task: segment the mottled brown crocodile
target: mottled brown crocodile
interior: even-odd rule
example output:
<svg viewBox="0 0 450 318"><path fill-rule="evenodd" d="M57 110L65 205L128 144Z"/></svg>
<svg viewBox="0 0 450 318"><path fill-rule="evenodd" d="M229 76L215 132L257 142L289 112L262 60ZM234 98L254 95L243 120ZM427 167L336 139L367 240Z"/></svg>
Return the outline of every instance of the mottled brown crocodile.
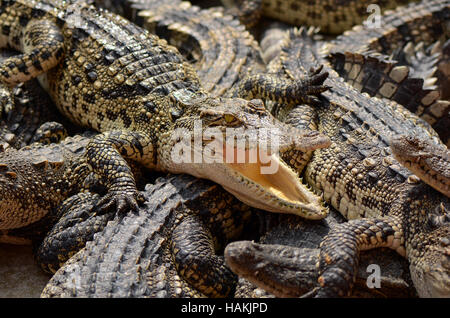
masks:
<svg viewBox="0 0 450 318"><path fill-rule="evenodd" d="M445 57L445 42L450 38L450 30L448 24L450 17L450 0L426 0L400 7L381 16L378 23L379 27L372 27L368 25L359 25L339 36L334 40L327 43L321 48L321 54L328 56L335 70L361 92L366 92L372 96L388 98L398 102L428 122L438 133L445 144L450 145L450 133L448 128L450 124L450 103L439 98L445 98L446 86L445 73L449 66L448 58ZM433 66L429 64L429 69L437 68L438 72L431 74L434 78L418 78L412 75L408 66L390 59L409 46L412 50L409 54L415 53L413 48L419 44L427 46L435 46L442 48L442 53ZM441 85L434 85L437 77Z"/></svg>
<svg viewBox="0 0 450 318"><path fill-rule="evenodd" d="M243 23L250 26L255 24L255 22L261 15L298 26L304 26L304 25L320 27L322 33L339 34L357 24L361 24L363 21L372 22L378 16L385 11L411 2L411 0L389 0L385 1L369 0L352 0L348 1L330 0L306 1L296 0L222 0L226 7L230 8L231 12L240 17Z"/></svg>
<svg viewBox="0 0 450 318"><path fill-rule="evenodd" d="M0 68L0 82L11 86L42 74L40 81L47 89L59 110L74 122L102 132L89 143L86 155L89 166L96 174L106 178L108 193L99 203L99 208L106 209L115 206L117 210L137 209L137 202L141 199L129 166L124 159L133 160L149 168L178 173L187 173L216 181L243 201L253 206L276 212L300 213L309 218L321 218L326 214L318 199L301 184L296 174L270 150L262 150L279 168L275 174L262 175L259 170L263 164L261 159L253 163L214 163L180 162L173 157L173 148L182 147L184 142L192 145L194 121L202 119L200 132L212 127L224 135L226 128L273 129L273 138L279 138L280 151L295 149L307 151L329 145L328 137L312 132L298 132L274 119L265 109L260 99L248 101L237 98L220 98L209 95L201 86L194 69L185 61L176 48L121 17L89 5L82 1L0 1L1 27L0 46L10 46L25 53L20 56L7 59ZM263 98L268 97L296 102L313 102L326 87L321 85L327 74L314 72L312 77L293 83L281 82L274 78L260 77L258 82L247 81L248 89L260 92ZM238 149L230 144L230 148L218 149L219 156L235 155ZM246 146L245 151L261 150L261 139ZM211 139L203 135L197 151L202 152ZM180 138L180 130L185 138ZM8 91L2 90L4 96Z"/></svg>
<svg viewBox="0 0 450 318"><path fill-rule="evenodd" d="M90 173L89 169L83 157L84 151L91 138L80 136L68 137L61 143L46 145L39 143L34 143L18 150L10 148L0 154L0 186L2 195L0 202L0 229L2 233L1 242L29 242L34 237L44 235L51 225L54 217L51 212L57 208L66 198L84 189L89 189L90 185L88 177Z"/></svg>
<svg viewBox="0 0 450 318"><path fill-rule="evenodd" d="M407 168L425 182L437 190L449 197L450 197L450 153L447 147L443 145L439 146L432 143L428 140L414 136L406 135L400 135L392 138L390 142L390 147L394 156L403 166Z"/></svg>
<svg viewBox="0 0 450 318"><path fill-rule="evenodd" d="M209 297L218 297L231 296L234 291L237 279L225 264L220 252L226 243L239 236L251 218L251 209L222 189L219 185L187 175L177 175L158 178L154 184L148 184L144 190L145 203L138 211L116 216L113 220L109 221L104 229L93 237L82 250L69 259L55 274L42 292L42 297ZM97 196L85 201L87 205L71 204L66 207L73 210L69 215L80 215L96 202Z"/></svg>
<svg viewBox="0 0 450 318"><path fill-rule="evenodd" d="M317 52L317 44L307 34L305 29L288 32L279 59L269 65L269 71L278 72L279 76L290 76L294 78L311 68L323 63L329 76L325 83L331 87L321 98L322 104L315 107L318 119L318 130L331 136L332 144L329 148L316 150L304 172L304 178L317 192L321 192L327 202L350 221L335 226L320 244L318 288L315 295L319 297L345 296L350 292L357 268L360 251L380 247L390 247L408 259L412 280L419 296L424 297L441 297L449 294L450 270L450 224L449 219L450 203L449 198L429 187L395 160L389 147L391 138L400 134L411 134L445 147L430 126L400 105L390 100L374 98L359 92L345 82ZM284 286L274 279L271 284L282 290ZM283 113L288 113L290 109L281 109ZM268 260L261 259L261 264Z"/></svg>
<svg viewBox="0 0 450 318"><path fill-rule="evenodd" d="M238 241L228 244L224 252L226 263L241 278L236 288L236 297L300 297L319 286L318 280L319 274L317 266L319 255L318 245L334 226L346 221L335 209L330 208L330 212L325 219L317 221L304 220L297 216L285 215L265 214L263 223L264 235L257 241ZM386 249L380 250L373 250L362 253L356 275L355 285L351 297L375 298L416 297L416 292L411 281L407 261L394 251ZM374 264L378 265L378 272L374 273ZM249 282L255 281L259 288ZM375 281L374 274L378 274ZM265 295L264 291L270 292Z"/></svg>

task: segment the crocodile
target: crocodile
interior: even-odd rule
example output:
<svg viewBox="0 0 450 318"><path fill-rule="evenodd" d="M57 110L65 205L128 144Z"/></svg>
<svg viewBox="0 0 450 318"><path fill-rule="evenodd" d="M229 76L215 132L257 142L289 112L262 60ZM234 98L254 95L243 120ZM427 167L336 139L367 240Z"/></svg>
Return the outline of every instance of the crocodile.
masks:
<svg viewBox="0 0 450 318"><path fill-rule="evenodd" d="M0 202L0 229L2 233L1 242L30 243L32 239L44 235L56 218L53 211L68 197L90 187L89 176L90 172L83 156L85 149L91 138L81 135L77 135L72 137L68 137L59 143L54 143L47 145L37 142L19 149L10 148L0 154L1 177L0 186L2 194Z"/></svg>
<svg viewBox="0 0 450 318"><path fill-rule="evenodd" d="M268 214L264 215L264 233L258 242L250 241L236 241L227 245L224 251L225 261L232 271L239 275L240 279L236 288L235 297L301 297L318 286L318 270L317 266L319 253L318 246L325 235L335 226L346 221L336 210L330 207L330 212L325 219L315 221L305 220L293 215L280 215ZM392 250L386 249L382 250L371 250L361 256L356 276L355 285L351 297L370 298L417 297L409 273L407 261ZM377 264L380 269L379 285L371 284L371 275L373 271L371 264ZM263 290L250 283L255 280L258 286L264 286ZM272 280L278 282L276 285L271 285ZM368 288L368 281L371 286L377 288Z"/></svg>
<svg viewBox="0 0 450 318"><path fill-rule="evenodd" d="M0 123L0 144L3 150L7 149L10 147L18 149L36 141L49 143L57 140L63 138L64 133L73 134L77 131L76 127L63 118L51 101L48 95L40 86L35 79L26 83L22 83L11 89L12 100L11 101L10 110L2 116ZM18 53L10 50L0 50L0 61Z"/></svg>
<svg viewBox="0 0 450 318"><path fill-rule="evenodd" d="M187 173L217 182L245 203L273 212L299 213L308 218L323 218L326 213L319 199L303 186L296 175L275 153L295 149L306 151L330 145L328 137L315 132L296 131L278 121L268 113L260 99L246 100L238 97L228 98L214 97L203 90L195 70L181 55L175 47L119 16L81 1L0 1L1 32L0 46L11 46L24 54L4 60L0 68L0 81L8 87L40 75L39 80L49 93L61 113L75 123L102 132L88 144L86 155L90 169L97 175L106 178L108 194L99 201L98 209L103 210L115 207L120 212L136 208L142 200L129 167L125 159L133 160L151 169L176 173ZM250 77L241 91L245 93L246 87L253 92L259 91L262 98L266 97L299 102L314 102L327 87L321 85L328 74L312 71L310 76L295 82L281 82L277 79L264 76L258 78ZM243 148L244 153L258 151L278 167L275 174L260 174L264 164L261 158L254 163L224 163L224 158L237 156L239 149L233 145L208 150L216 156L208 159L223 158L211 163L179 157L192 151L203 155L211 139L202 132L212 127L221 133L214 135L223 139L226 128L245 128L251 132L250 143ZM272 139L279 139L279 149L270 149L267 138L253 138L260 127L272 131ZM204 140L191 149L193 138ZM199 129L193 124L201 119ZM2 90L1 95L6 96L8 91Z"/></svg>
<svg viewBox="0 0 450 318"><path fill-rule="evenodd" d="M440 147L432 143L428 140L414 136L406 135L400 135L392 138L390 142L390 147L394 156L401 164L428 184L450 198L450 153L447 147Z"/></svg>
<svg viewBox="0 0 450 318"><path fill-rule="evenodd" d="M158 1L150 0L134 0L130 1L137 17L133 21L161 37L165 38L171 44L177 47L192 64L196 71L205 90L216 96L233 96L238 88L240 80L250 75L265 72L265 65L261 57L261 52L258 44L253 37L237 19L225 13L224 9L220 7L214 7L206 9L202 9L187 2L182 2L178 5L164 6L159 5Z"/></svg>
<svg viewBox="0 0 450 318"><path fill-rule="evenodd" d="M117 215L76 254L72 257L56 272L42 292L42 297L225 297L233 295L237 278L228 268L220 255L224 245L230 240L240 235L246 225L251 219L252 209L227 192L220 186L210 181L181 174L158 178L154 184L147 184L144 191L145 203L137 212L131 211L124 215ZM87 207L75 204L70 206L84 212ZM93 197L89 204L94 205L98 197Z"/></svg>
<svg viewBox="0 0 450 318"><path fill-rule="evenodd" d="M64 138L58 142L46 143L41 140L19 149L10 148L0 154L0 164L1 168L0 187L2 194L0 201L0 242L18 244L32 244L36 261L45 272L54 273L63 263L84 246L87 241L91 240L94 234L101 231L109 220L113 218L114 213L97 213L94 208L72 211L70 206L84 207L89 205L93 198L97 199L106 193L101 179L96 178L89 169L84 155L88 144L97 133L91 131L87 131L81 134ZM139 188L143 188L145 183L156 178L158 174L149 176L138 166L130 162L131 167ZM56 141L51 139L44 135L44 141Z"/></svg>
<svg viewBox="0 0 450 318"><path fill-rule="evenodd" d="M305 25L319 27L322 33L335 34L339 34L364 21L372 21L383 12L394 8L400 5L404 5L415 0L390 0L386 1L368 0L360 1L354 0L350 1L328 0L309 1L293 0L222 0L222 3L229 9L230 13L235 15L240 18L243 23L250 27L255 24L259 17L264 16L298 26L303 26Z"/></svg>
<svg viewBox="0 0 450 318"><path fill-rule="evenodd" d="M400 7L381 16L379 22L380 28L374 28L367 25L358 25L324 45L321 49L321 54L328 56L335 70L342 76L352 81L354 87L373 96L389 98L398 102L431 124L441 137L445 144L449 144L450 102L439 100L446 97L445 70L448 69L448 60L445 56L445 48L444 44L449 38L450 0L433 0L412 3L407 6ZM442 47L442 55L434 66L440 70L432 75L441 80L442 89L433 85L436 78L411 78L410 68L394 60L403 49L421 44L427 46L434 46L437 42L441 44L436 47ZM380 64L374 66L380 60L384 62L384 68Z"/></svg>
<svg viewBox="0 0 450 318"><path fill-rule="evenodd" d="M315 107L318 119L318 130L330 136L332 143L329 148L315 150L304 171L303 178L315 191L322 193L325 201L350 221L335 226L321 242L318 266L319 273L318 286L310 295L318 297L332 297L348 295L351 291L359 257L360 251L381 247L389 247L407 258L413 284L420 297L430 297L448 296L450 283L449 248L450 226L449 217L450 199L426 184L395 160L389 147L391 138L403 134L411 134L433 143L445 147L428 124L392 100L375 98L360 92L344 81L331 66L317 51L317 44L308 35L305 29L288 31L279 58L269 64L269 71L279 72L279 76L298 76L310 68L321 64L329 75L324 84L330 87L320 98L322 104ZM270 284L284 290L279 281L274 280ZM288 109L281 109L280 114L287 113Z"/></svg>
<svg viewBox="0 0 450 318"><path fill-rule="evenodd" d="M115 1L97 0L95 4L100 7L122 15L153 33L164 39L177 48L196 70L204 89L209 93L216 96L232 96L237 87L240 79L249 75L265 71L265 65L262 60L259 46L253 37L237 19L225 13L224 8L216 6L211 8L203 9L186 1L137 0Z"/></svg>
<svg viewBox="0 0 450 318"><path fill-rule="evenodd" d="M442 54L438 62L438 68L436 74L436 76L441 84L441 98L445 100L450 100L450 94L447 88L450 86L450 80L449 82L450 74L450 39L443 44L442 49Z"/></svg>

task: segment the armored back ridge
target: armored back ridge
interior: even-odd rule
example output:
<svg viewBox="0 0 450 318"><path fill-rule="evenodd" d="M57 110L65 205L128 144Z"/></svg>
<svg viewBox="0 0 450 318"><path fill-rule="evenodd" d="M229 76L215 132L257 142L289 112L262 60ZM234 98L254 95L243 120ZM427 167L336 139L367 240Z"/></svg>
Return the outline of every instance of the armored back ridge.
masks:
<svg viewBox="0 0 450 318"><path fill-rule="evenodd" d="M245 226L250 220L250 209L218 186L206 180L197 179L187 175L178 175L159 178L154 185L148 184L144 192L146 202L139 212L116 217L79 252L57 271L43 292L42 297L223 297L232 295L237 279L225 265L221 256L216 254L229 240L239 236Z"/></svg>
<svg viewBox="0 0 450 318"><path fill-rule="evenodd" d="M332 141L331 146L314 152L304 172L304 179L331 205L350 221L334 227L320 244L318 287L315 295L321 297L343 296L349 294L355 275L360 251L377 247L390 247L408 259L412 278L419 296L447 296L450 276L448 269L448 240L450 228L448 221L449 201L447 197L432 189L395 160L389 147L391 138L400 134L413 134L433 144L444 146L430 126L398 104L392 101L370 97L359 92L342 80L317 51L320 44L313 41L305 29L289 31L284 40L279 60L270 64L268 68L281 75L295 77L322 63L329 76L325 82L330 87L321 99L322 104L315 107L318 119L318 130L327 134ZM260 284L283 291L282 283L276 280L265 281ZM283 116L290 115L289 109L274 108ZM300 124L306 119L301 117ZM267 261L263 256L261 262Z"/></svg>
<svg viewBox="0 0 450 318"><path fill-rule="evenodd" d="M276 212L299 213L309 218L322 218L326 213L319 199L300 183L296 174L270 149L265 150L253 132L249 139L250 143L244 150L262 150L279 168L275 174L263 176L260 172L261 162L247 164L223 162L227 152L237 152L236 146L217 148L222 159L213 163L188 161L180 163L174 159L173 150L183 142L190 143L194 136L194 122L201 120L202 141L199 151L203 153L210 138L202 133L212 126L224 135L227 128L243 128L254 131L262 128L281 132L276 135L282 152L290 150L308 151L329 145L328 137L316 133L296 131L273 118L265 109L260 101L246 101L237 97L225 99L209 96L201 86L194 68L184 60L178 50L157 37L119 16L89 5L82 1L66 2L51 2L16 1L1 3L2 28L9 31L2 35L0 44L13 46L24 53L6 60L0 68L0 82L10 86L41 74L40 80L62 113L76 123L102 132L88 145L86 155L88 164L97 175L106 178L108 193L99 204L102 210L114 207L119 211L135 209L142 199L139 195L130 168L124 159L130 159L152 169L190 174L218 182L243 201L253 206ZM327 74L313 73L300 81L283 83L267 77L250 77L240 91L245 96L282 98L293 103L301 101L310 102L326 88L321 85ZM182 129L190 133L182 141L177 134ZM265 89L257 88L262 84Z"/></svg>

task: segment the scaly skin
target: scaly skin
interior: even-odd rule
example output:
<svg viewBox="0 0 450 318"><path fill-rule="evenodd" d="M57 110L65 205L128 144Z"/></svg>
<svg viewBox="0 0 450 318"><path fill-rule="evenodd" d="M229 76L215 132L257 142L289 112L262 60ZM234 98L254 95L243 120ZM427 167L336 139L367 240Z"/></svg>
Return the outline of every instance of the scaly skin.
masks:
<svg viewBox="0 0 450 318"><path fill-rule="evenodd" d="M426 140L414 136L402 135L391 138L390 147L394 156L401 164L428 184L450 198L450 153L447 147L440 147Z"/></svg>
<svg viewBox="0 0 450 318"><path fill-rule="evenodd" d="M236 291L238 297L256 297L250 282L254 282L277 297L298 297L303 296L318 286L318 270L317 265L320 251L317 247L325 235L335 226L345 221L343 217L335 209L330 209L330 212L325 219L318 221L304 220L296 216L268 214L264 215L265 232L257 243L250 241L239 241L228 244L224 252L225 260L230 269L241 277L246 278L249 282L239 281ZM416 293L410 282L409 271L407 262L393 251L385 249L368 251L362 254L356 276L355 285L351 297L377 298L406 297L414 297ZM372 273L367 269L370 264L377 264L380 268L380 286L376 288L368 288L367 283L368 276Z"/></svg>
<svg viewBox="0 0 450 318"><path fill-rule="evenodd" d="M42 293L42 297L223 297L231 295L235 287L236 277L226 266L222 257L216 254L219 248L241 233L250 216L250 208L236 199L216 184L187 175L178 175L159 178L154 185L148 184L144 192L145 204L137 213L129 213L123 216L118 215L78 253L56 272ZM85 211L87 207L74 206L75 210ZM96 197L89 203L93 205Z"/></svg>
<svg viewBox="0 0 450 318"><path fill-rule="evenodd" d="M420 119L410 114L406 109L392 101L377 99L361 93L342 81L337 73L321 60L314 43L304 30L289 32L283 47L279 62L270 64L268 68L277 67L280 75L296 77L322 62L329 76L325 83L330 86L329 91L323 93L322 104L316 108L319 121L319 131L327 133L333 141L329 148L316 150L304 172L305 179L316 191L321 192L325 200L350 221L337 226L328 234L320 245L319 268L319 287L315 295L319 297L347 296L352 286L361 250L382 247L392 248L409 260L412 281L420 297L441 297L449 294L450 270L450 254L448 249L450 233L449 215L450 203L449 199L426 185L394 159L389 148L389 140L394 136L407 133L415 135L443 146L430 128ZM288 109L282 109L285 114Z"/></svg>
<svg viewBox="0 0 450 318"><path fill-rule="evenodd" d="M172 151L191 138L177 139L178 128L188 129L192 139L195 120L201 119L207 123L200 127L200 132L211 126L225 133L226 128L279 129L281 152L293 149L308 151L329 145L329 139L324 135L295 131L271 117L260 101L247 101L237 98L224 99L210 96L202 88L194 69L182 57L176 49L162 40L118 16L80 2L24 1L0 2L0 15L4 32L0 38L1 46L9 45L25 53L21 56L8 59L0 69L0 81L11 86L42 74L41 81L62 113L76 123L103 132L89 143L86 154L88 163L96 174L106 178L108 193L99 203L100 211L114 206L118 212L137 208L137 203L143 199L137 191L134 178L125 159L133 160L148 168L179 173L188 173L201 178L208 178L222 185L241 200L253 206L274 212L299 213L308 218L323 218L326 213L319 200L302 185L295 174L269 149L265 152L279 167L278 172L271 175L260 175L261 161L245 164L178 162L174 159ZM264 87L272 91L262 91L260 95L286 100L286 92L294 92L289 102L310 101L327 88L321 85L327 74L315 74L301 82L282 83L270 78ZM235 153L237 148L229 144L225 150L216 149L223 159L227 153ZM249 144L247 149L259 150L262 140ZM210 141L202 134L205 145ZM203 151L203 143L196 151Z"/></svg>
<svg viewBox="0 0 450 318"><path fill-rule="evenodd" d="M10 110L4 114L0 124L0 143L3 150L11 147L18 149L38 140L43 143L46 134L55 136L56 123L52 124L45 124L45 123L58 121L72 134L78 130L74 125L69 125L69 122L63 118L53 104L47 93L41 88L36 79L25 83L22 83L11 89L11 94L12 98L11 103ZM0 50L0 62L7 58L17 54L17 52L10 50Z"/></svg>
<svg viewBox="0 0 450 318"><path fill-rule="evenodd" d="M37 229L42 235L51 223L54 216L50 213L69 196L91 186L87 178L90 171L83 155L85 149L91 138L81 136L68 137L59 144L44 145L40 143L35 143L17 150L12 148L0 153L0 163L1 169L0 184L2 195L0 202L0 230L2 230L2 242L13 242L7 238L22 237L24 242L33 237L32 233Z"/></svg>
<svg viewBox="0 0 450 318"><path fill-rule="evenodd" d="M390 56L408 45L416 45L420 43L431 45L438 41L445 43L449 38L448 20L450 19L450 0L428 0L410 4L386 13L380 17L380 28L375 28L365 25L358 25L324 46L321 54L331 54L333 66L340 75L349 74L350 79L355 82L356 88L373 96L389 98L396 101L431 124L446 144L450 142L448 128L450 124L448 113L450 109L450 103L439 101L441 91L437 88L430 90L427 80L412 79L408 77L409 71L407 67L393 63L388 63L382 72L377 71L372 74L364 71L364 67L371 68L370 64L361 65L359 58L351 58L344 60L342 55L346 55L350 52L368 58L381 59ZM445 68L445 57L441 67Z"/></svg>
<svg viewBox="0 0 450 318"><path fill-rule="evenodd" d="M173 1L168 2L157 0L132 0L123 2L96 1L97 4L115 12L122 12L133 21L162 37L179 49L187 59L191 61L198 72L199 78L205 90L214 95L221 96L235 96L240 88L239 82L250 75L260 73L265 67L262 61L260 48L249 32L234 18L223 13L223 8L217 7L206 9L201 9L186 2ZM289 162L291 166L301 171L312 153L294 150L282 154L282 159ZM305 130L316 130L316 125L305 126ZM299 110L309 112L307 108Z"/></svg>
<svg viewBox="0 0 450 318"><path fill-rule="evenodd" d="M95 134L90 132L66 138L60 142L46 145L41 142L37 142L18 150L14 149L8 149L0 154L0 163L3 171L0 180L0 187L2 191L0 202L0 220L1 242L6 243L27 244L32 243L35 247L35 256L37 261L45 271L53 273L68 259L84 246L86 242L92 239L94 234L101 231L109 220L113 217L115 213L98 213L90 203L99 201L99 194L104 194L103 183L91 173L86 161L85 154L87 146ZM130 162L134 175L140 183L145 182L146 178L142 175L141 170ZM52 122L42 125L48 128L46 132L51 132ZM45 141L49 139L44 133L41 137ZM73 212L73 205L80 209Z"/></svg>
<svg viewBox="0 0 450 318"><path fill-rule="evenodd" d="M151 0L134 0L130 1L135 9L138 23L142 18L142 26L150 31L165 39L171 44L178 48L183 55L191 62L197 73L204 89L213 95L220 96L233 96L240 80L252 74L256 74L265 71L265 66L261 58L259 46L251 35L237 19L225 14L223 8L217 7L206 9L201 9L186 2L179 4L166 4L162 6L159 1Z"/></svg>
<svg viewBox="0 0 450 318"><path fill-rule="evenodd" d="M373 13L380 13L411 2L411 0L392 0L386 1L362 0L352 0L348 1L330 0L307 1L299 0L259 0L255 1L245 0L221 0L225 5L232 8L232 12L242 19L243 23L250 26L254 24L261 15L298 26L306 25L320 27L322 33L339 34L357 24L369 19L371 22ZM381 12L376 12L368 6L376 4ZM232 7L237 5L237 9Z"/></svg>
<svg viewBox="0 0 450 318"><path fill-rule="evenodd" d="M330 75L327 83L331 88L330 93L324 93L323 106L317 109L320 123L319 130L326 131L332 140L332 146L326 151L316 151L305 171L305 179L315 189L323 192L324 198L328 202L351 221L339 227L327 236L321 244L320 264L319 268L321 289L317 296L345 295L348 291L347 284L353 279L359 251L365 249L383 246L390 247L408 258L413 282L420 296L447 296L450 277L447 246L439 241L450 235L450 224L444 221L450 207L448 199L420 182L417 178L395 161L390 152L389 139L393 136L404 133L415 135L443 146L430 129L423 128L425 124L417 125L421 120L412 116L401 106L391 101L369 98L357 92L346 84L339 81L339 76L325 65ZM309 41L302 36L296 38L291 31L290 36L291 44L284 49L285 57L283 64L286 70L292 74L299 70L311 67L318 62L308 50L313 50L314 46L307 46ZM429 222L436 217L444 222ZM349 258L343 257L343 252L351 256ZM298 63L302 64L302 68L298 68ZM421 211L429 211L425 215ZM295 59L288 58L295 55Z"/></svg>

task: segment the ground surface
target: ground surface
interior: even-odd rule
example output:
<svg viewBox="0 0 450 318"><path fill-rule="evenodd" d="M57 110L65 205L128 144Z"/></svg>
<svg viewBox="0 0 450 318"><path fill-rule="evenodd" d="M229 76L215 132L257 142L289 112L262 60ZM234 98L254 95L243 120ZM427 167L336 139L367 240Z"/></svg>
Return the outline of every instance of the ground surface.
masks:
<svg viewBox="0 0 450 318"><path fill-rule="evenodd" d="M50 277L42 271L34 261L30 246L18 246L14 245L0 244L0 298L25 297L38 297Z"/></svg>

